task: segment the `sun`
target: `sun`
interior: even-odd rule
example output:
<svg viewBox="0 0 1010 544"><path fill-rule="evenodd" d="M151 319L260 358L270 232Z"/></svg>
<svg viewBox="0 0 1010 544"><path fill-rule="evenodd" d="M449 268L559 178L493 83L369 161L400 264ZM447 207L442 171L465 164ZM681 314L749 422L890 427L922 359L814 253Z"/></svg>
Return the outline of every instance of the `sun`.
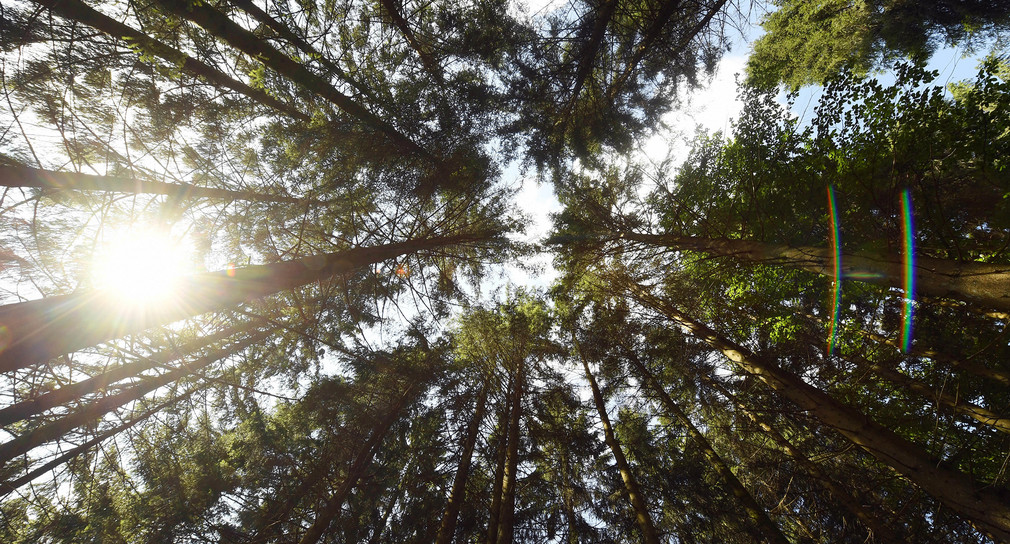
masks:
<svg viewBox="0 0 1010 544"><path fill-rule="evenodd" d="M105 239L93 260L92 277L96 288L111 292L119 298L132 303L145 303L166 299L174 293L180 278L188 272L185 262L186 253L180 243L174 240L166 233L151 229L134 229L111 234Z"/></svg>

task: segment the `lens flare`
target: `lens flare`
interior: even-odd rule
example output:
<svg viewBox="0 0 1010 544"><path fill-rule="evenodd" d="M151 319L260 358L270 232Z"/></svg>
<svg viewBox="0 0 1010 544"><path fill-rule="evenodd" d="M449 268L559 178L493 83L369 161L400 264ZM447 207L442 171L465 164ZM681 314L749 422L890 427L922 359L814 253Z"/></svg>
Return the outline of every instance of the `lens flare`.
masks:
<svg viewBox="0 0 1010 544"><path fill-rule="evenodd" d="M92 273L95 287L110 292L123 301L130 303L147 303L167 298L173 294L177 282L186 272L184 254L179 245L165 234L157 231L137 229L113 234L107 237L92 263Z"/></svg>
<svg viewBox="0 0 1010 544"><path fill-rule="evenodd" d="M912 339L913 305L915 284L914 271L914 232L913 213L910 193L907 188L901 194L902 226L903 252L903 283L904 297L902 315L903 326L901 339L902 351L908 352Z"/></svg>
<svg viewBox="0 0 1010 544"><path fill-rule="evenodd" d="M835 197L833 187L829 185L827 191L830 219L831 247L833 280L831 320L829 326L828 355L833 354L839 320L842 272L841 266L840 231Z"/></svg>

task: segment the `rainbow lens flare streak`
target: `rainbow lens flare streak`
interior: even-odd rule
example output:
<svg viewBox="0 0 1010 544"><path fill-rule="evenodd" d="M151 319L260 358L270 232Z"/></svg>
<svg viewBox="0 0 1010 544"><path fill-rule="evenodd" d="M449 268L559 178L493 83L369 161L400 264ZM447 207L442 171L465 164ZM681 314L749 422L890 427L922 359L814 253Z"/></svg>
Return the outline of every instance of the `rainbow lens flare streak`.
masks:
<svg viewBox="0 0 1010 544"><path fill-rule="evenodd" d="M831 246L833 278L832 309L832 315L829 327L829 336L827 353L830 357L833 352L839 320L842 275L841 266L840 231L836 203L833 188L829 184L827 191L830 218Z"/></svg>
<svg viewBox="0 0 1010 544"><path fill-rule="evenodd" d="M913 305L915 281L914 274L914 232L913 215L910 192L907 188L901 194L902 226L903 252L903 282L904 297L902 313L902 319L903 325L901 343L903 353L909 351L912 337Z"/></svg>

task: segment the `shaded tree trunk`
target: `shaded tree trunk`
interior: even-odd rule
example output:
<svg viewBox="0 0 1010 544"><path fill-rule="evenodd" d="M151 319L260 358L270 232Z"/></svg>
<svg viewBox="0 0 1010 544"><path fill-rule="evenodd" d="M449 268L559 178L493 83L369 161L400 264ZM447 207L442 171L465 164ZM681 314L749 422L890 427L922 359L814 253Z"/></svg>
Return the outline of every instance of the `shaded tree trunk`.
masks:
<svg viewBox="0 0 1010 544"><path fill-rule="evenodd" d="M98 391L125 378L137 376L146 371L158 366L162 366L175 360L243 332L247 332L254 324L248 323L243 325L226 329L217 333L191 340L178 347L159 352L134 363L124 364L87 379L61 387L50 392L10 405L0 410L0 426L4 426L42 413L47 410Z"/></svg>
<svg viewBox="0 0 1010 544"><path fill-rule="evenodd" d="M639 374L655 393L668 413L681 423L686 429L697 447L699 447L711 466L720 476L740 503L758 531L754 536L761 541L779 544L789 544L789 540L782 534L778 527L769 517L766 511L757 502L753 496L736 476L700 430L693 423L684 411L677 405L655 377L633 351L622 345L627 357Z"/></svg>
<svg viewBox="0 0 1010 544"><path fill-rule="evenodd" d="M395 0L380 0L380 3L394 25L403 35L411 49L415 51L420 59L426 71L437 81L442 81L442 72L437 62L422 45L412 30L402 14L400 8L396 5Z"/></svg>
<svg viewBox="0 0 1010 544"><path fill-rule="evenodd" d="M126 422L101 433L81 444L68 450L50 461L20 477L0 484L0 499L14 491L93 448L105 440L140 423L155 414L172 405L189 398L198 389L194 388L183 394L160 403Z"/></svg>
<svg viewBox="0 0 1010 544"><path fill-rule="evenodd" d="M639 485L624 454L620 444L612 428L602 394L577 341L573 330L573 341L583 366L585 376L591 387L594 403L602 424L605 442L613 454L628 497L634 511L636 521L642 531L643 539L646 544L659 544L660 541L650 513L642 495Z"/></svg>
<svg viewBox="0 0 1010 544"><path fill-rule="evenodd" d="M499 414L497 426L499 436L496 450L495 467L493 478L493 486L489 511L489 518L487 544L496 544L501 511L502 495L502 486L504 478L506 459L506 453L508 446L508 424L510 420L511 404L511 388L510 386L503 408ZM513 382L511 378L508 383L511 387Z"/></svg>
<svg viewBox="0 0 1010 544"><path fill-rule="evenodd" d="M469 471L472 457L481 424L483 420L488 396L488 386L486 382L482 387L476 402L474 414L468 426L460 452L460 457L450 493L435 542L439 544L449 544L452 540L456 527L460 507L465 498L466 485L469 477Z"/></svg>
<svg viewBox="0 0 1010 544"><path fill-rule="evenodd" d="M522 415L522 406L525 389L525 360L519 359L516 365L509 418L508 435L506 453L505 469L502 480L501 499L501 505L496 542L498 544L512 544L514 535L515 497L518 473L518 465L520 434L520 426Z"/></svg>
<svg viewBox="0 0 1010 544"><path fill-rule="evenodd" d="M317 512L315 520L299 541L299 544L316 544L327 529L340 514L343 508L343 504L370 466L379 447L392 426L400 419L402 411L416 398L417 384L412 384L404 392L382 420L375 427L370 434L368 439L359 449L342 483L326 501L325 506Z"/></svg>
<svg viewBox="0 0 1010 544"><path fill-rule="evenodd" d="M901 537L868 509L863 506L861 502L822 470L819 464L812 461L795 447L783 435L748 408L733 394L727 390L715 380L707 376L700 376L703 382L720 392L740 410L813 477L848 511L860 521L870 532L869 536L878 541L896 544L906 543L907 539Z"/></svg>
<svg viewBox="0 0 1010 544"><path fill-rule="evenodd" d="M311 118L306 114L272 97L262 90L255 89L187 55L180 51L93 9L80 0L33 0L38 4L49 9L56 14L92 27L104 33L138 47L144 51L202 79L215 86L226 88L248 97L258 103L268 106L302 121L307 121Z"/></svg>
<svg viewBox="0 0 1010 544"><path fill-rule="evenodd" d="M213 350L206 355L159 376L147 378L139 384L96 401L71 414L32 430L0 445L0 466L36 447L58 439L71 430L91 422L97 421L110 412L142 397L154 390L177 381L229 355L256 343L270 335L273 331L268 330L255 333L246 338L228 346Z"/></svg>
<svg viewBox="0 0 1010 544"><path fill-rule="evenodd" d="M479 241L480 237L459 235L409 241L318 255L295 260L193 275L181 280L171 303L154 302L139 306L127 304L111 293L103 291L89 291L0 306L0 325L6 327L5 339L9 345L0 355L0 372L22 368L138 331L209 312L221 310L251 300L352 271L360 267L397 257L402 254L458 244Z"/></svg>
<svg viewBox="0 0 1010 544"><path fill-rule="evenodd" d="M1001 265L918 257L914 258L914 279L916 292L929 296L952 298L989 308L1000 310L1010 310L1010 265ZM738 239L714 239L682 236L633 233L614 233L614 237L650 245L663 246L678 250L700 251L715 256L725 256L752 263L783 266L804 270L831 277L834 273L832 252L826 248L801 246L797 247ZM842 279L848 278L888 287L903 288L904 261L900 258L868 254L841 253Z"/></svg>
<svg viewBox="0 0 1010 544"><path fill-rule="evenodd" d="M208 4L202 3L180 3L172 1L159 0L159 4L165 9L202 27L214 36L223 40L249 56L260 60L267 66L309 91L325 99L369 128L384 135L392 142L404 151L416 154L430 159L434 158L430 153L394 127L339 91L323 78L311 72L307 68L271 46L231 20L225 15Z"/></svg>
<svg viewBox="0 0 1010 544"><path fill-rule="evenodd" d="M169 183L111 176L103 176L70 172L59 172L20 166L0 166L0 186L13 187L31 187L58 190L86 190L143 194L157 194L170 196L177 199L198 198L213 198L285 203L304 203L305 201L297 198L271 195L252 192L210 188L183 183Z"/></svg>
<svg viewBox="0 0 1010 544"><path fill-rule="evenodd" d="M668 304L652 296L639 287L633 285L632 290L636 299L658 310L685 330L721 352L742 369L760 380L825 425L836 430L851 442L903 476L952 510L972 521L976 527L998 540L1010 540L1010 491L980 484L959 471L943 468L942 462L923 451L920 447L873 421L857 410L836 400L824 392L808 384L797 376L784 370L767 358L756 355L746 348L729 340Z"/></svg>

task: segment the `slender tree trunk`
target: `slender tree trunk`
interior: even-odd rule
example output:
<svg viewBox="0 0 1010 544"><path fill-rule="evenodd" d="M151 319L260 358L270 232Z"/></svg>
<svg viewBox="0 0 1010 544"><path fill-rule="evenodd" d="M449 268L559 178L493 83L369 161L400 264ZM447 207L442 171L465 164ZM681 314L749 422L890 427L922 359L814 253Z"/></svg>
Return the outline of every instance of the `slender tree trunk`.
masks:
<svg viewBox="0 0 1010 544"><path fill-rule="evenodd" d="M501 511L502 495L502 487L504 478L506 459L506 453L508 446L508 424L510 416L512 402L511 387L510 387L502 410L499 414L497 426L498 434L498 442L496 450L495 468L493 478L493 486L489 511L489 523L486 544L496 544ZM509 379L509 386L513 385L513 379Z"/></svg>
<svg viewBox="0 0 1010 544"><path fill-rule="evenodd" d="M998 310L1010 310L1010 265L998 265L976 262L960 262L950 260L916 257L914 261L914 279L916 292L927 296L951 298ZM715 239L681 236L632 233L615 233L615 237L645 244L668 247L672 249L704 252L714 256L725 256L752 263L784 266L804 270L831 277L834 273L832 252L828 249L815 247L791 247L785 245L734 239ZM867 254L841 253L841 268L843 277L890 287L903 288L904 261L900 258Z"/></svg>
<svg viewBox="0 0 1010 544"><path fill-rule="evenodd" d="M481 424L484 418L489 386L485 383L482 387L477 400L474 414L470 422L461 448L460 457L449 497L436 539L436 544L450 544L454 535L460 507L465 498L466 489L472 457Z"/></svg>
<svg viewBox="0 0 1010 544"><path fill-rule="evenodd" d="M497 544L512 544L514 532L515 505L516 499L515 495L517 482L520 434L520 426L522 415L522 406L525 389L525 360L519 359L516 363L514 386L509 417L508 438L507 443L505 469L502 482L501 501L501 509L498 523Z"/></svg>
<svg viewBox="0 0 1010 544"><path fill-rule="evenodd" d="M646 54L654 45L656 40L660 38L667 24L675 13L682 11L683 5L680 0L667 0L661 7L655 18L646 33L640 41L632 58L627 64L625 69L611 86L608 94L611 100L615 99ZM706 14L684 37L675 47L675 54L678 54L687 48L690 43L711 21L718 12L724 7L728 0L717 0L713 6L709 8Z"/></svg>
<svg viewBox="0 0 1010 544"><path fill-rule="evenodd" d="M592 73L596 58L603 43L606 33L606 29L616 13L619 0L603 0L597 8L592 28L583 47L579 49L578 65L572 87L572 94L564 112L564 121L567 125L586 81Z"/></svg>
<svg viewBox="0 0 1010 544"><path fill-rule="evenodd" d="M874 362L856 353L841 355L839 356L853 363L858 367L869 371L899 387L915 393L937 405L945 406L957 413L966 415L1003 433L1010 433L1010 419L982 407L966 401L958 396L936 390L935 388L912 378L897 370Z"/></svg>
<svg viewBox="0 0 1010 544"><path fill-rule="evenodd" d="M231 3L249 14L260 23L270 28L280 37L292 44L311 58L322 64L324 68L351 86L356 90L372 100L378 101L371 90L352 78L342 69L319 52L310 44L284 24L271 16L251 0L230 0Z"/></svg>
<svg viewBox="0 0 1010 544"><path fill-rule="evenodd" d="M779 544L789 544L789 540L783 535L776 524L771 520L766 512L718 454L704 435L693 423L684 411L677 405L655 377L633 351L622 345L629 361L633 364L638 373L657 395L667 412L680 422L686 429L697 447L699 447L709 463L726 483L732 493L741 504L758 531L755 537L764 542Z"/></svg>
<svg viewBox="0 0 1010 544"><path fill-rule="evenodd" d="M251 57L258 59L267 66L294 82L306 90L314 93L330 102L371 129L383 134L392 142L403 150L431 159L432 155L397 129L333 87L328 81L310 71L304 66L277 50L206 3L183 3L167 0L159 0L159 4L165 9L202 27L214 36L223 40Z"/></svg>
<svg viewBox="0 0 1010 544"><path fill-rule="evenodd" d="M255 89L183 53L88 6L82 0L33 0L38 4L49 9L57 15L82 23L130 44L137 46L145 52L163 59L172 65L201 78L211 84L232 90L250 98L256 102L273 108L300 120L306 121L310 119L308 115L272 97L262 90Z"/></svg>
<svg viewBox="0 0 1010 544"><path fill-rule="evenodd" d="M435 60L421 44L405 19L394 0L380 0L380 3L394 25L404 37L411 49L415 51L420 59L426 71L440 83L442 80L442 72L438 64Z"/></svg>
<svg viewBox="0 0 1010 544"><path fill-rule="evenodd" d="M243 332L250 330L254 324L247 323L240 326L231 327L219 332L187 342L180 346L157 353L136 362L118 366L100 374L78 382L64 386L52 391L0 409L0 426L4 426L42 413L47 410L80 398L85 395L99 391L118 381L130 377L138 376L142 373L155 367L164 365Z"/></svg>
<svg viewBox="0 0 1010 544"><path fill-rule="evenodd" d="M132 427L168 407L189 398L197 389L195 388L183 394L165 401L147 410L141 414L122 424L107 430L79 445L67 451L39 467L18 478L0 484L0 500L12 492L89 450L109 438Z"/></svg>
<svg viewBox="0 0 1010 544"><path fill-rule="evenodd" d="M906 543L907 539L898 536L896 532L886 525L875 515L863 506L861 502L824 472L820 466L794 447L783 435L748 408L733 394L727 390L715 380L702 374L701 378L704 383L720 392L750 419L762 429L767 435L812 476L838 501L870 531L869 537L877 541L896 544Z"/></svg>
<svg viewBox="0 0 1010 544"><path fill-rule="evenodd" d="M6 329L3 339L9 344L0 355L0 371L9 371L25 367L135 332L213 311L225 309L240 303L350 272L360 267L400 256L406 253L477 241L479 237L460 235L438 238L422 239L319 255L289 261L193 275L181 280L171 302L158 301L140 305L126 303L110 292L96 290L0 306L0 322Z"/></svg>
<svg viewBox="0 0 1010 544"><path fill-rule="evenodd" d="M955 369L975 375L979 377L995 381L1005 386L1010 386L1010 373L988 368L983 365L967 360L962 360L932 349L915 346L910 346L906 352L910 356L928 358L940 363L946 364ZM859 329L854 329L855 334L901 351L903 347L898 341L876 333ZM823 324L823 319L808 313L799 313L803 316Z"/></svg>
<svg viewBox="0 0 1010 544"><path fill-rule="evenodd" d="M194 198L213 198L285 203L304 203L301 199L250 192L201 187L184 183L168 183L120 177L94 175L70 172L59 172L20 166L0 166L0 186L11 187L30 187L59 190L86 190L140 194L155 194L166 195L181 199Z"/></svg>
<svg viewBox="0 0 1010 544"><path fill-rule="evenodd" d="M980 484L959 471L943 468L941 462L924 452L920 447L873 421L857 410L838 401L767 359L751 352L746 348L719 335L713 330L646 292L639 287L632 287L635 298L660 311L686 331L719 350L742 369L757 378L828 427L835 429L853 443L902 475L952 510L972 521L976 528L987 533L997 540L1010 540L1010 491Z"/></svg>
<svg viewBox="0 0 1010 544"><path fill-rule="evenodd" d="M400 397L394 406L393 405L383 420L379 422L366 441L359 449L343 481L337 489L327 500L324 507L316 514L315 520L299 541L299 544L316 544L324 533L341 512L344 504L351 492L369 468L379 447L392 426L400 419L402 411L416 396L417 384L412 384Z"/></svg>
<svg viewBox="0 0 1010 544"><path fill-rule="evenodd" d="M577 341L573 329L572 334L576 349L583 366L586 378L590 385L596 409L600 418L604 433L604 439L614 457L630 502L635 513L636 521L642 532L645 544L659 544L660 540L651 516L638 484L611 425L602 394Z"/></svg>
<svg viewBox="0 0 1010 544"><path fill-rule="evenodd" d="M49 442L60 438L70 431L85 424L99 420L105 415L133 401L138 400L150 392L179 380L231 354L257 342L270 335L274 331L259 331L231 345L213 350L206 355L159 376L149 378L130 388L95 401L74 413L32 430L0 445L0 466L4 465L16 457Z"/></svg>

